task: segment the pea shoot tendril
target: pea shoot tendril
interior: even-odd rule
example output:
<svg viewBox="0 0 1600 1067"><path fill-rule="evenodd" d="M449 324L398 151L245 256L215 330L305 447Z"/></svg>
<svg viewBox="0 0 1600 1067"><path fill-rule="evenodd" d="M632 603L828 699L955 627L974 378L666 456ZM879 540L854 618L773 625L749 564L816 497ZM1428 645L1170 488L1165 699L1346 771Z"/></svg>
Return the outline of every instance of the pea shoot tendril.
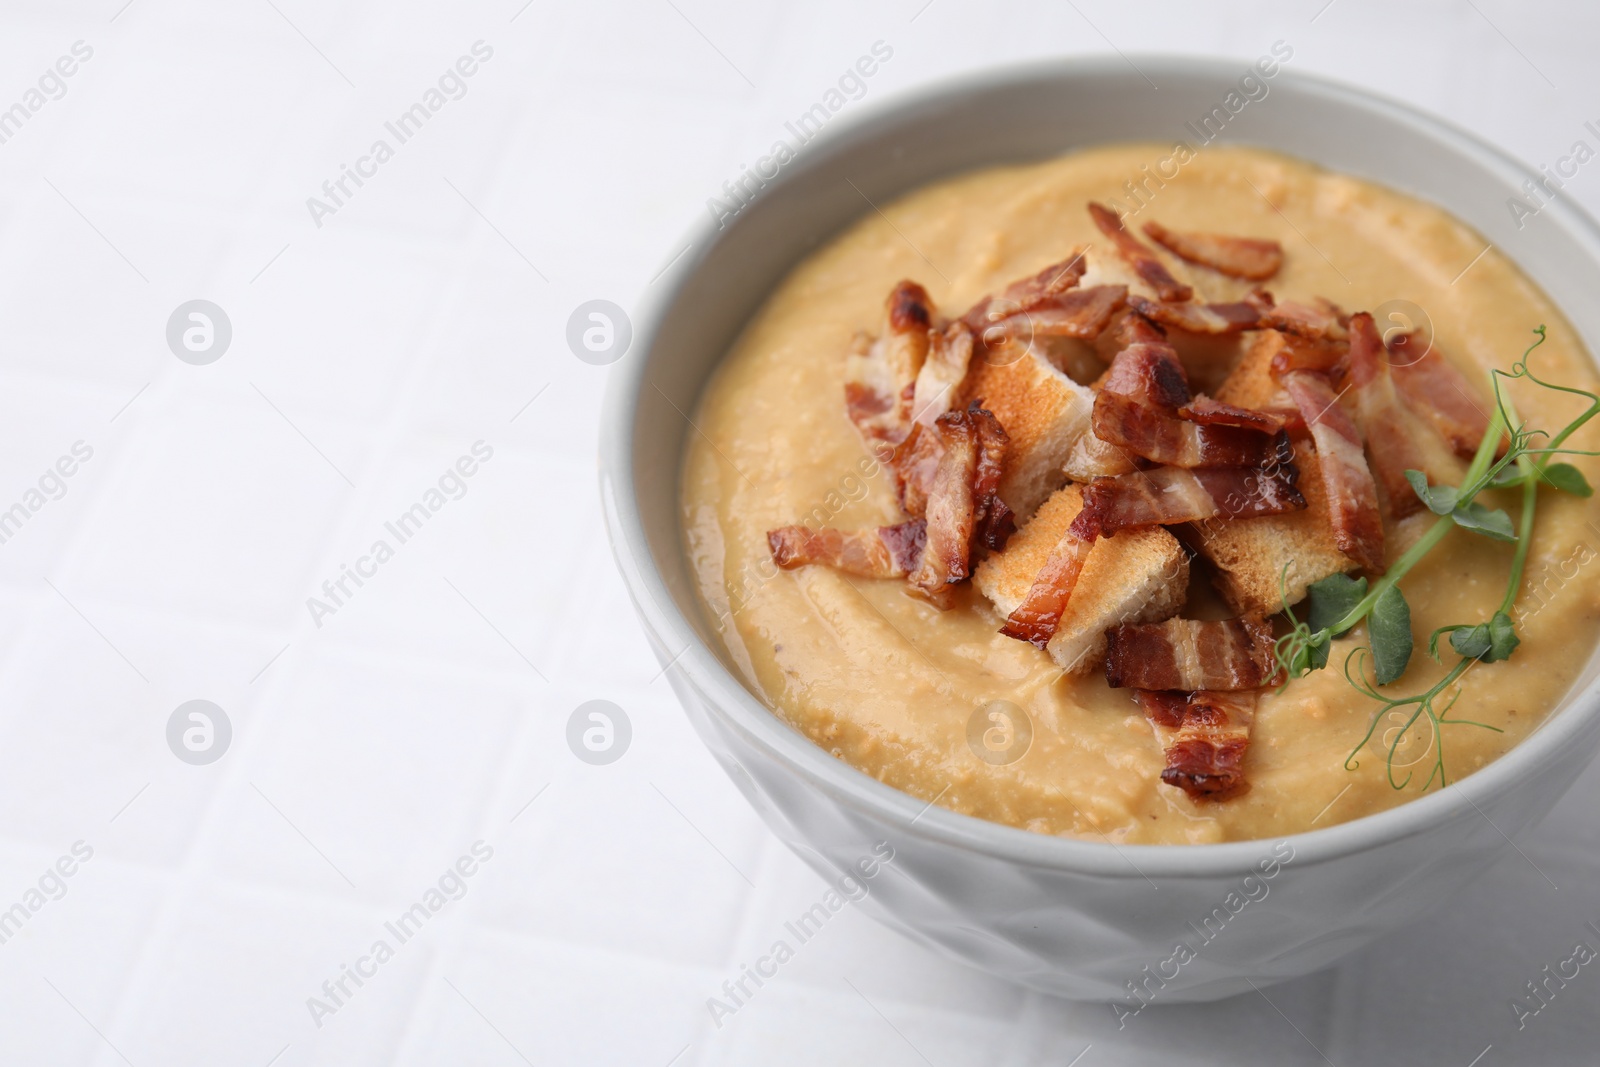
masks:
<svg viewBox="0 0 1600 1067"><path fill-rule="evenodd" d="M1333 639L1365 621L1370 641L1345 656L1343 671L1347 684L1379 704L1363 737L1344 762L1348 771L1359 767L1357 757L1385 719L1406 718L1384 741L1389 785L1398 791L1414 780L1412 771L1398 778L1400 753L1420 721L1426 724L1434 758L1422 790L1449 784L1444 748L1444 726L1464 725L1502 732L1497 726L1448 716L1461 692L1458 682L1473 665L1507 660L1520 643L1512 613L1525 570L1541 484L1583 498L1594 493L1580 470L1556 457L1600 454L1564 447L1571 436L1600 413L1600 394L1543 380L1530 369L1530 356L1547 338L1543 324L1533 331L1537 338L1509 370L1489 373L1495 411L1459 487L1430 486L1422 472L1406 472L1418 496L1440 518L1375 581L1337 574L1309 586L1307 617L1299 619L1288 606L1286 563L1280 582L1290 629L1275 645L1276 657L1287 682L1326 666ZM1397 584L1456 527L1514 545L1506 590L1498 609L1488 621L1442 626L1429 637L1428 653L1440 663L1439 640L1447 635L1458 660L1435 685L1421 692L1396 698L1381 691L1403 673L1412 648L1408 608ZM1588 399L1588 407L1553 436L1521 422L1503 385L1523 379L1543 388ZM1522 488L1520 514L1515 528L1504 511L1491 510L1476 499L1486 490ZM1497 459L1499 444L1507 446Z"/></svg>

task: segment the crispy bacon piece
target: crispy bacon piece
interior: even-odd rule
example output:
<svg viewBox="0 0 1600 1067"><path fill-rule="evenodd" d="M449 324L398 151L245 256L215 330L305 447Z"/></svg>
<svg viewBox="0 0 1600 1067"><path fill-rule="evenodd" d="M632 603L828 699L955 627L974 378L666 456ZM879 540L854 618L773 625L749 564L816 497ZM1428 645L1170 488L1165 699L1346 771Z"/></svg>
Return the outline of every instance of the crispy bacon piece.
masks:
<svg viewBox="0 0 1600 1067"><path fill-rule="evenodd" d="M1387 341L1390 370L1402 399L1412 411L1426 419L1463 459L1471 459L1487 430L1490 419L1489 405L1431 339L1414 332L1392 334ZM1497 454L1503 455L1509 441L1502 441Z"/></svg>
<svg viewBox="0 0 1600 1067"><path fill-rule="evenodd" d="M1115 353L1134 343L1159 344L1167 342L1165 330L1129 306L1114 317L1099 339L1101 345L1109 344L1106 354L1107 362L1114 357Z"/></svg>
<svg viewBox="0 0 1600 1067"><path fill-rule="evenodd" d="M925 514L928 525L925 549L918 566L910 576L911 584L929 599L944 607L945 586L958 583L969 576L971 543L976 524L976 508L971 487L976 476L979 448L975 429L963 422L947 422L953 414L959 419L962 413L946 413L938 429L943 448L928 492Z"/></svg>
<svg viewBox="0 0 1600 1067"><path fill-rule="evenodd" d="M888 462L896 477L898 493L902 509L912 517L921 517L925 514L928 497L943 449L939 433L934 427L914 422L908 437L894 448Z"/></svg>
<svg viewBox="0 0 1600 1067"><path fill-rule="evenodd" d="M1021 312L1078 287L1089 262L1082 256L1086 249L1078 245L1066 259L1052 264L1031 277L1009 284L1000 296L987 296L974 304L961 319L973 333L982 333L987 326L1001 318Z"/></svg>
<svg viewBox="0 0 1600 1067"><path fill-rule="evenodd" d="M1067 337L1082 340L1094 340L1106 327L1113 313L1120 309L1128 297L1127 287L1120 285L1106 285L1077 290L1043 301L1026 312L1033 337Z"/></svg>
<svg viewBox="0 0 1600 1067"><path fill-rule="evenodd" d="M1189 421L1204 425L1232 426L1251 429L1268 434L1275 434L1286 427L1288 420L1285 413L1251 410L1220 402L1203 394L1198 394L1192 401L1178 409L1179 416Z"/></svg>
<svg viewBox="0 0 1600 1067"><path fill-rule="evenodd" d="M1283 254L1281 244L1275 240L1202 233L1181 233L1172 231L1152 220L1142 227L1146 235L1184 260L1207 267L1232 277L1258 281L1272 277L1282 266Z"/></svg>
<svg viewBox="0 0 1600 1067"><path fill-rule="evenodd" d="M1094 539L1082 540L1069 531L1063 534L1037 575L1023 601L1011 614L1000 632L1009 637L1027 641L1041 649L1046 648L1057 629L1069 602L1082 568L1094 545Z"/></svg>
<svg viewBox="0 0 1600 1067"><path fill-rule="evenodd" d="M1067 259L1049 266L1033 276L1012 283L1001 294L986 296L964 314L961 319L975 335L981 336L993 325L1012 315L1027 311L1046 301L1060 296L1077 287L1086 270L1085 247L1075 247Z"/></svg>
<svg viewBox="0 0 1600 1067"><path fill-rule="evenodd" d="M1174 619L1152 624L1121 625L1109 631L1105 670L1111 688L1196 691L1203 690L1234 692L1277 683L1280 672L1275 656L1273 628L1261 615L1253 615L1222 621Z"/></svg>
<svg viewBox="0 0 1600 1067"><path fill-rule="evenodd" d="M1304 509L1308 504L1295 485L1298 475L1286 434L1279 434L1275 462L1263 467L1246 466L1199 468L1160 467L1096 480L1083 487L1084 506L1070 528L1077 537L1111 536L1125 528L1201 521L1213 518L1232 519L1284 513Z"/></svg>
<svg viewBox="0 0 1600 1067"><path fill-rule="evenodd" d="M980 344L990 353L1009 347L1019 353L1037 338L1063 337L1092 341L1104 331L1113 314L1124 306L1128 291L1123 285L1107 285L1075 290L1041 299L1021 309L1008 302L989 298L962 318L970 326L975 318L983 324L974 328Z"/></svg>
<svg viewBox="0 0 1600 1067"><path fill-rule="evenodd" d="M919 518L901 524L849 531L828 528L814 529L802 526L786 526L769 531L767 537L774 562L780 569L792 569L811 564L822 564L849 574L871 578L901 578L912 572L921 556L925 537L925 522Z"/></svg>
<svg viewBox="0 0 1600 1067"><path fill-rule="evenodd" d="M1258 288L1247 295L1246 302L1256 307L1260 313L1261 325L1311 340L1324 341L1341 341L1347 339L1347 316L1337 305L1319 296L1310 304L1292 301L1276 304L1270 293Z"/></svg>
<svg viewBox="0 0 1600 1067"><path fill-rule="evenodd" d="M775 563L785 570L817 562L862 577L885 578L906 577L927 599L941 606L947 605L946 587L969 577L974 545L1001 551L1015 525L1011 511L997 495L1008 438L993 415L974 402L966 411L946 412L931 428L918 422L906 444L927 440L935 443L910 461L897 449L897 466L931 467L931 474L917 474L902 490L915 486L925 515L897 525L850 531L789 526L768 531L768 542Z"/></svg>
<svg viewBox="0 0 1600 1067"><path fill-rule="evenodd" d="M995 494L1007 438L995 417L975 402L967 410L948 412L937 420L936 431L943 447L927 495L925 515L927 524L925 548L918 565L909 577L912 586L934 603L944 606L946 588L970 577L972 549L976 535L987 543L1002 545L1009 530L1009 511Z"/></svg>
<svg viewBox="0 0 1600 1067"><path fill-rule="evenodd" d="M1100 204L1092 202L1088 206L1089 213L1098 228L1113 241L1121 255L1143 281L1153 288L1162 301L1187 301L1193 296L1191 287L1178 282L1152 251L1127 230L1118 216Z"/></svg>
<svg viewBox="0 0 1600 1067"><path fill-rule="evenodd" d="M1198 334L1220 335L1237 333L1257 327L1261 317L1258 308L1247 302L1207 303L1151 301L1134 293L1127 297L1129 304L1141 314L1163 325Z"/></svg>
<svg viewBox="0 0 1600 1067"><path fill-rule="evenodd" d="M1057 296L1076 287L1081 280L1087 268L1085 254L1088 249L1084 246L1078 246L1062 261L1048 266L1035 275L1011 284L1004 292L1004 296L1024 307L1047 298Z"/></svg>
<svg viewBox="0 0 1600 1067"><path fill-rule="evenodd" d="M1186 373L1174 348L1163 342L1130 344L1115 356L1108 370L1099 383L1099 390L1102 394L1109 391L1139 404L1174 412L1191 399Z"/></svg>
<svg viewBox="0 0 1600 1067"><path fill-rule="evenodd" d="M1015 525L1014 513L998 496L998 486L1004 474L1004 456L1008 439L997 419L982 407L980 398L969 405L968 415L975 412L980 421L980 446L973 484L974 497L980 504L978 532L980 542L992 550L1001 550ZM912 516L921 517L926 514L928 502L945 448L946 436L936 419L933 425L917 423L907 438L895 451L889 462L896 474L902 509Z"/></svg>
<svg viewBox="0 0 1600 1067"><path fill-rule="evenodd" d="M845 384L846 413L866 439L892 440L899 424L901 414L897 409L897 395L879 387L880 383L866 380L862 379L848 380ZM852 358L862 360L871 359L867 347L871 342L865 336L857 337L857 349Z"/></svg>
<svg viewBox="0 0 1600 1067"><path fill-rule="evenodd" d="M1364 435L1373 474L1384 495L1392 518L1399 520L1425 507L1405 476L1406 469L1417 469L1438 478L1450 472L1454 463L1442 439L1432 433L1400 399L1385 351L1371 315L1364 312L1352 316L1349 323L1350 343L1348 378L1356 418Z"/></svg>
<svg viewBox="0 0 1600 1067"><path fill-rule="evenodd" d="M949 325L944 331L930 330L926 357L916 379L912 409L914 422L930 426L951 407L961 383L965 379L974 349L972 334L964 322L958 321Z"/></svg>
<svg viewBox="0 0 1600 1067"><path fill-rule="evenodd" d="M847 413L869 446L884 442L897 445L910 430L915 383L927 355L934 318L933 304L924 287L905 279L894 288L887 298L884 331L875 339L859 333L847 363L845 391Z"/></svg>
<svg viewBox="0 0 1600 1067"><path fill-rule="evenodd" d="M976 508L975 535L977 542L990 551L1002 551L1015 528L1015 516L1009 506L997 495L1004 472L1004 462L1009 439L998 420L993 414L982 408L980 399L969 406L968 415L976 422L979 448L972 490Z"/></svg>
<svg viewBox="0 0 1600 1067"><path fill-rule="evenodd" d="M1306 370L1327 374L1334 380L1341 378L1348 358L1349 341L1334 339L1318 339L1280 331L1284 343L1273 358L1271 366L1273 374L1279 377L1291 371Z"/></svg>
<svg viewBox="0 0 1600 1067"><path fill-rule="evenodd" d="M914 281L902 280L891 292L886 301L886 314L889 329L896 333L912 333L934 326L934 305L924 287Z"/></svg>
<svg viewBox="0 0 1600 1067"><path fill-rule="evenodd" d="M1179 413L1191 400L1184 372L1175 350L1168 345L1136 343L1117 354L1096 396L1091 420L1095 437L1154 462L1184 467L1257 465L1269 459L1277 450L1271 433L1220 421L1204 423L1185 420Z"/></svg>
<svg viewBox="0 0 1600 1067"><path fill-rule="evenodd" d="M1283 374L1280 380L1304 419L1316 447L1321 475L1328 499L1335 544L1341 552L1373 573L1382 569L1384 536L1374 480L1362 447L1361 434L1341 405L1325 374L1300 369Z"/></svg>
<svg viewBox="0 0 1600 1067"><path fill-rule="evenodd" d="M1063 465L1063 469L1071 481L1086 482L1096 478L1109 477L1133 472L1140 469L1139 459L1127 450L1103 440L1090 431L1080 435Z"/></svg>
<svg viewBox="0 0 1600 1067"><path fill-rule="evenodd" d="M1193 693L1141 690L1135 694L1164 751L1167 764L1160 777L1165 784L1181 788L1195 801L1226 801L1247 792L1249 785L1243 774L1243 761L1248 748L1258 692L1248 691L1233 692L1199 691Z"/></svg>

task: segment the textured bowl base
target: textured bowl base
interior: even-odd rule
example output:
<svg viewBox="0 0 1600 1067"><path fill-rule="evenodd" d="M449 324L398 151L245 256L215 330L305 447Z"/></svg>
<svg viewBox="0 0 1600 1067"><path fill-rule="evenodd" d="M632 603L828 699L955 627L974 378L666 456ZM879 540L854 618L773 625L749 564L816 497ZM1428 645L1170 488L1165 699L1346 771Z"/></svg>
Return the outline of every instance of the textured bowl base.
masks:
<svg viewBox="0 0 1600 1067"><path fill-rule="evenodd" d="M1386 934L1418 920L1444 893L1457 891L1497 862L1510 846L1505 836L1473 810L1441 827L1425 842L1408 837L1363 854L1359 862L1302 863L1292 840L1255 842L1258 857L1249 874L1145 881L1130 848L1125 875L1098 876L1017 864L934 841L918 833L916 823L888 819L818 790L725 727L685 679L673 672L673 686L698 734L737 787L781 841L826 881L836 884L885 843L893 849L892 872L876 877L856 906L874 919L948 958L1041 993L1068 999L1122 1004L1131 1010L1144 1001L1173 1005L1221 999L1313 973ZM1582 768L1578 765L1524 798L1522 823L1544 814Z"/></svg>

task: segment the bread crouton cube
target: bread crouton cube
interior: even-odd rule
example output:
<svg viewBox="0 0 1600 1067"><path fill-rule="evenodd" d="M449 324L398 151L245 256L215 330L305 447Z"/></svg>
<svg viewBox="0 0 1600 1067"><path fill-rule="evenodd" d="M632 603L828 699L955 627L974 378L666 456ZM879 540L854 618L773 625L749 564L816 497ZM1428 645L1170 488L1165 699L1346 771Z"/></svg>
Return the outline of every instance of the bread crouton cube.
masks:
<svg viewBox="0 0 1600 1067"><path fill-rule="evenodd" d="M1342 553L1335 543L1328 499L1322 480L1318 458L1308 437L1298 436L1293 440L1295 463L1299 471L1297 487L1308 502L1305 510L1270 516L1190 524L1181 531L1184 541L1213 565L1217 588L1230 607L1241 614L1278 612L1304 598L1308 586L1331 575L1357 570L1357 563ZM1283 344L1282 335L1273 330L1251 333L1241 359L1218 390L1216 400L1245 408L1292 408L1271 373L1271 361Z"/></svg>
<svg viewBox="0 0 1600 1067"><path fill-rule="evenodd" d="M1032 515L1051 493L1067 481L1063 466L1081 436L1089 432L1094 400L1093 390L1076 382L1051 363L1038 347L1029 345L1019 358L1000 365L980 358L974 360L964 390L962 405L975 399L996 416L1009 438L1004 473L999 490L1000 497L1022 521Z"/></svg>
<svg viewBox="0 0 1600 1067"><path fill-rule="evenodd" d="M1086 673L1102 661L1106 647L1106 631L1120 624L1159 621L1175 615L1186 600L1189 578L1189 556L1181 544L1163 527L1126 530L1096 542L1083 565L1066 610L1047 649L1055 662L1070 673ZM1052 550L1083 506L1080 488L1068 485L1054 493L1010 540L1005 550L987 558L978 568L974 579L979 591L989 598L1002 616L1009 616L1023 601Z"/></svg>

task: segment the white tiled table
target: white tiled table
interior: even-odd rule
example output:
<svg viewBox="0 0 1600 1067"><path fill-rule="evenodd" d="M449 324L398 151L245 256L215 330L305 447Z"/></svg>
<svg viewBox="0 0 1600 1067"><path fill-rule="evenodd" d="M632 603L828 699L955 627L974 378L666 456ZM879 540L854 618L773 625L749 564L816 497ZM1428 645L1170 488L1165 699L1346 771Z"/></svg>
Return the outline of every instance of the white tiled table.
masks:
<svg viewBox="0 0 1600 1067"><path fill-rule="evenodd" d="M1536 164L1558 157L1600 112L1593 62L1600 12L1587 4L1297 2L1291 3L824 3L799 6L684 0L582 6L538 0L318 4L305 0L9 0L0 11L0 110L81 39L94 54L0 149L0 511L81 439L94 455L0 550L0 910L19 900L80 839L94 852L0 949L0 1064L819 1064L1429 1064L1594 1063L1600 1056L1600 974L1587 969L1519 1033L1508 1002L1600 919L1600 768L1491 876L1439 905L1436 918L1321 975L1232 1003L1152 1011L1118 1033L1110 1011L1031 996L929 955L847 908L720 1031L706 1012L707 999L820 895L821 883L772 840L692 737L633 622L601 533L594 479L595 422L606 371L577 361L562 340L568 313L588 298L634 305L710 197L878 40L894 52L868 85L868 103L931 78L1014 59L1117 49L1256 56L1279 38L1294 46L1293 67L1362 82L1447 116ZM480 38L494 56L320 228L305 205ZM319 627L304 604L480 440L494 449L464 488ZM494 855L318 1027L306 1005L480 839ZM590 698L616 701L632 718L633 746L609 767L580 764L564 743L567 715ZM167 750L164 725L177 704L198 697L225 708L235 737L219 762L189 767ZM235 336L218 362L191 367L168 352L163 330L174 307L197 297L223 306ZM1566 194L1600 208L1600 178L1583 171Z"/></svg>

